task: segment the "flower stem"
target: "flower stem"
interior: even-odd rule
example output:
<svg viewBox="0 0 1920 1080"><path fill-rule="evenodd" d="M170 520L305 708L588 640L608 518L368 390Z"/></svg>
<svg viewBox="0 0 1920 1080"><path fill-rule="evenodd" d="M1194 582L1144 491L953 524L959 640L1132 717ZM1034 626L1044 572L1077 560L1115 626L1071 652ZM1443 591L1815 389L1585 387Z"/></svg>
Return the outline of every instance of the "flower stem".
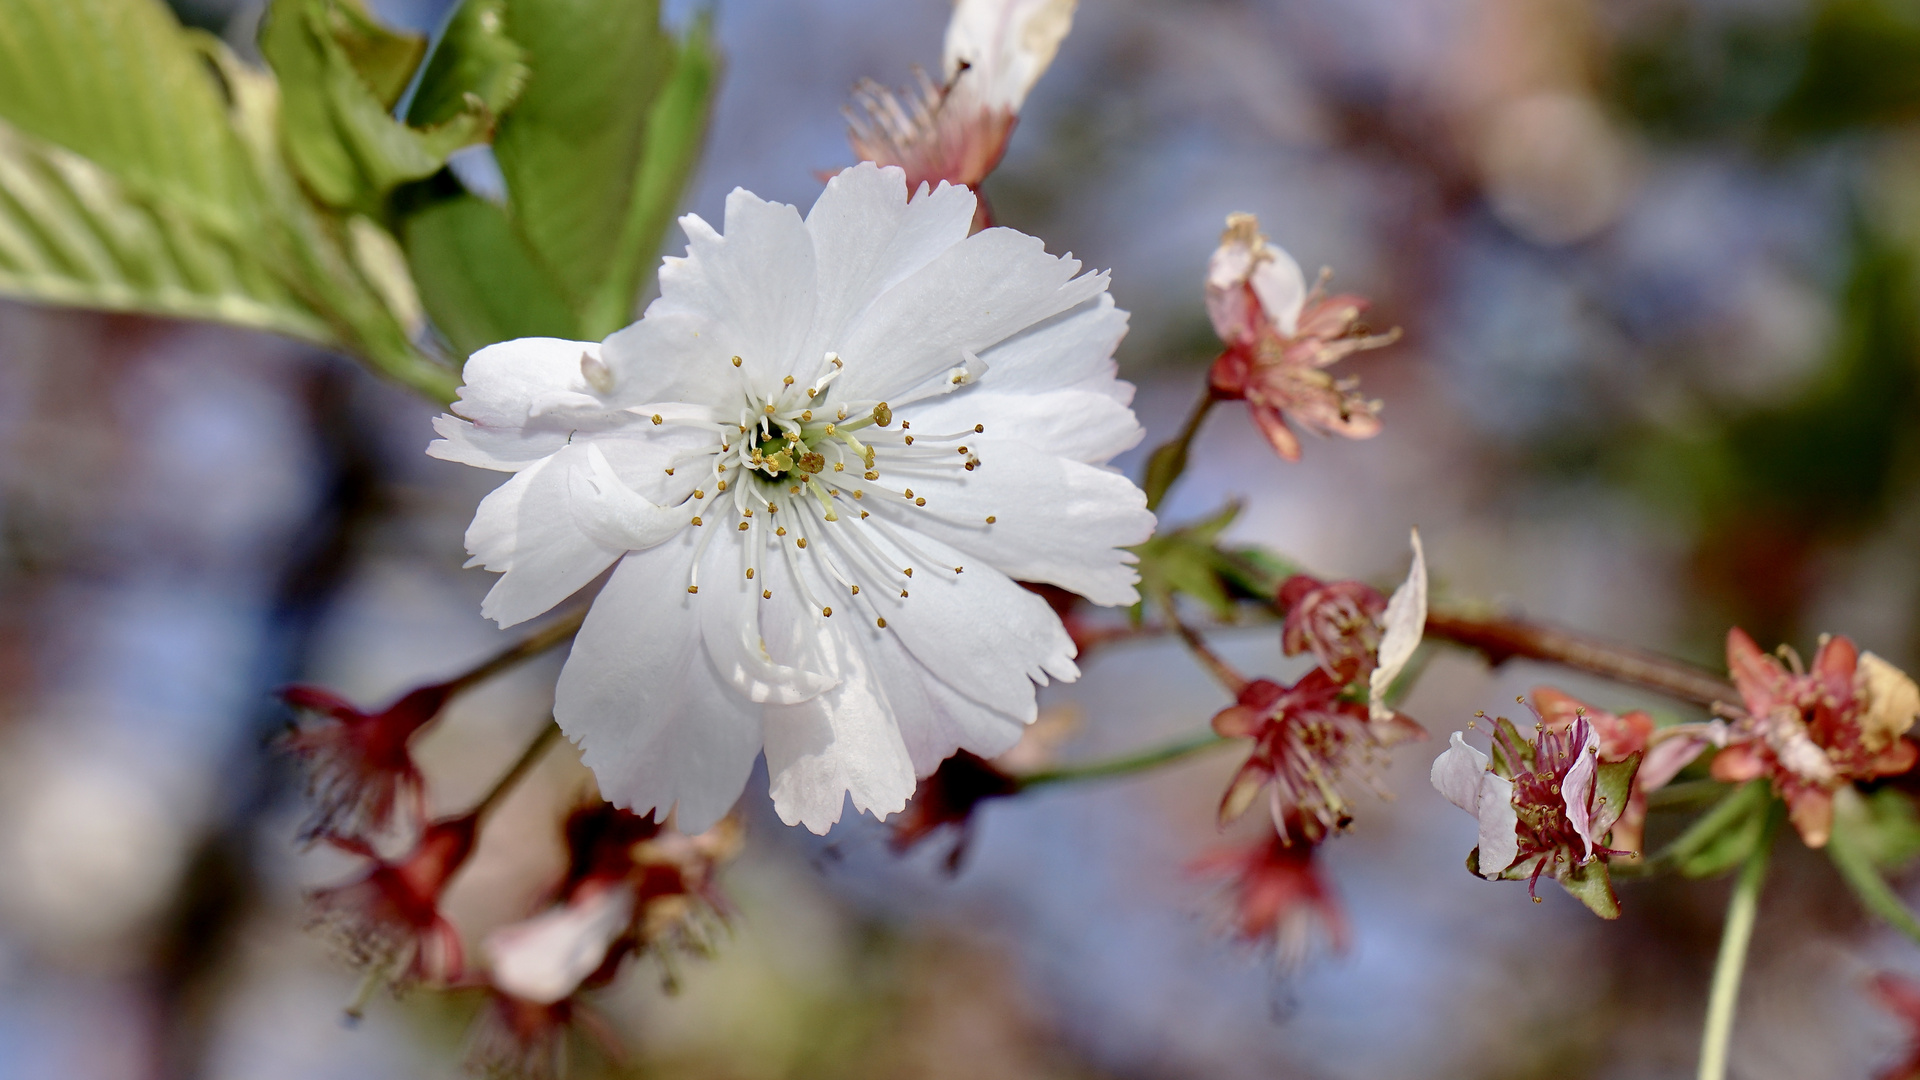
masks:
<svg viewBox="0 0 1920 1080"><path fill-rule="evenodd" d="M1156 448L1149 457L1144 484L1148 510L1156 510L1167 492L1185 471L1191 444L1206 417L1218 399L1209 388L1196 403L1179 434L1172 440Z"/></svg>
<svg viewBox="0 0 1920 1080"><path fill-rule="evenodd" d="M474 816L483 818L493 810L530 771L560 734L559 726L550 718L515 761L476 805L471 812Z"/></svg>
<svg viewBox="0 0 1920 1080"><path fill-rule="evenodd" d="M1776 799L1771 802L1761 835L1743 865L1731 897L1710 992L1698 1072L1698 1080L1724 1080L1727 1071L1728 1055L1734 1015L1757 911L1757 905L1770 860L1773 837L1784 814L1784 804Z"/></svg>
<svg viewBox="0 0 1920 1080"><path fill-rule="evenodd" d="M1019 790L1023 791L1040 786L1122 776L1146 771L1215 747L1225 745L1232 741L1210 731L1206 731L1141 751L1105 760L1036 771L1017 777Z"/></svg>
<svg viewBox="0 0 1920 1080"><path fill-rule="evenodd" d="M1660 692L1707 708L1740 700L1733 686L1704 669L1658 654L1568 630L1520 619L1480 618L1438 611L1429 613L1426 635L1480 651L1494 667L1516 657L1547 661Z"/></svg>
<svg viewBox="0 0 1920 1080"><path fill-rule="evenodd" d="M447 683L450 693L458 693L501 672L540 655L557 646L572 639L578 632L585 619L587 608L583 606L562 616L474 667L458 675Z"/></svg>
<svg viewBox="0 0 1920 1080"><path fill-rule="evenodd" d="M1169 593L1161 595L1160 602L1166 621L1181 638L1187 647L1210 673L1237 699L1248 683L1246 678L1208 646L1199 633L1187 625L1179 618L1173 596Z"/></svg>

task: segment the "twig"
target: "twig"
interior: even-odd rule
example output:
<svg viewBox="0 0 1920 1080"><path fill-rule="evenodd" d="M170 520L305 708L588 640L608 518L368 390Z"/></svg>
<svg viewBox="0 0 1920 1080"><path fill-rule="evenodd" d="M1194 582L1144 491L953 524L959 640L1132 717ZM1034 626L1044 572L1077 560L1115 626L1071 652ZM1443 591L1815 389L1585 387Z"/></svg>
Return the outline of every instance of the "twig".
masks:
<svg viewBox="0 0 1920 1080"><path fill-rule="evenodd" d="M1658 654L1568 630L1524 620L1499 618L1483 619L1445 612L1430 612L1425 633L1432 638L1449 641L1481 652L1494 667L1516 657L1547 661L1649 689L1711 709L1716 705L1740 700L1733 686L1704 669Z"/></svg>

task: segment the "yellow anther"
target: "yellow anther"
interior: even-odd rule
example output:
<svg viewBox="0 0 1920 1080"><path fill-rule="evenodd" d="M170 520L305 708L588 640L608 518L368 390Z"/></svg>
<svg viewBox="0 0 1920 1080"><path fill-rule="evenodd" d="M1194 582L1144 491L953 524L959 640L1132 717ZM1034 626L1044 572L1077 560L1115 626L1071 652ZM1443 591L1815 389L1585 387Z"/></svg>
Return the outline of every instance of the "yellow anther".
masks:
<svg viewBox="0 0 1920 1080"><path fill-rule="evenodd" d="M910 579L913 575L913 569L909 567L904 569L904 574Z"/></svg>
<svg viewBox="0 0 1920 1080"><path fill-rule="evenodd" d="M919 497L914 500L916 505L923 507L926 505L926 501L924 497Z"/></svg>
<svg viewBox="0 0 1920 1080"><path fill-rule="evenodd" d="M851 595L858 595L860 591L860 587L856 584L851 586Z"/></svg>
<svg viewBox="0 0 1920 1080"><path fill-rule="evenodd" d="M690 585L687 589L688 594L697 594L698 590L698 586Z"/></svg>
<svg viewBox="0 0 1920 1080"><path fill-rule="evenodd" d="M823 607L822 611L823 617L829 617L832 615L832 611L831 607Z"/></svg>
<svg viewBox="0 0 1920 1080"><path fill-rule="evenodd" d="M796 540L797 547L803 549L807 548L807 542L806 538L802 537Z"/></svg>
<svg viewBox="0 0 1920 1080"><path fill-rule="evenodd" d="M905 444L909 446L913 445L914 441L914 437L908 434L904 439Z"/></svg>
<svg viewBox="0 0 1920 1080"><path fill-rule="evenodd" d="M907 487L904 491L904 497L910 499L914 497L913 489Z"/></svg>
<svg viewBox="0 0 1920 1080"><path fill-rule="evenodd" d="M750 509L743 510L743 516L750 518L752 517L754 512Z"/></svg>
<svg viewBox="0 0 1920 1080"><path fill-rule="evenodd" d="M876 619L876 624L878 628L886 628L887 623L883 616Z"/></svg>
<svg viewBox="0 0 1920 1080"><path fill-rule="evenodd" d="M903 589L900 593L900 598L907 598L909 594L907 590Z"/></svg>
<svg viewBox="0 0 1920 1080"><path fill-rule="evenodd" d="M775 405L769 404L764 407L765 414L772 415L775 411Z"/></svg>
<svg viewBox="0 0 1920 1080"><path fill-rule="evenodd" d="M738 531L749 531L749 523L743 521L738 524Z"/></svg>
<svg viewBox="0 0 1920 1080"><path fill-rule="evenodd" d="M732 365L737 368L742 366L743 361L741 356L736 355L731 358Z"/></svg>
<svg viewBox="0 0 1920 1080"><path fill-rule="evenodd" d="M652 415L651 420L654 425L661 425L663 422L663 417L657 413Z"/></svg>
<svg viewBox="0 0 1920 1080"><path fill-rule="evenodd" d="M975 433L984 433L984 426L981 424L976 424L973 429Z"/></svg>
<svg viewBox="0 0 1920 1080"><path fill-rule="evenodd" d="M842 360L838 357L837 353L830 352L826 354L826 359L834 365L836 369L844 367Z"/></svg>
<svg viewBox="0 0 1920 1080"><path fill-rule="evenodd" d="M752 580L755 576L755 568L750 567L746 570L745 575L748 580Z"/></svg>
<svg viewBox="0 0 1920 1080"><path fill-rule="evenodd" d="M767 513L771 515L777 513L779 508L773 503L770 502L766 504L767 506Z"/></svg>
<svg viewBox="0 0 1920 1080"><path fill-rule="evenodd" d="M801 420L804 422L811 422L813 417L810 409L802 412ZM809 391L810 395L813 392Z"/></svg>
<svg viewBox="0 0 1920 1080"><path fill-rule="evenodd" d="M693 493L693 497L696 499L704 499L706 495L703 489L696 488Z"/></svg>
<svg viewBox="0 0 1920 1080"><path fill-rule="evenodd" d="M997 519L995 515L988 515L985 519L986 524L995 524Z"/></svg>
<svg viewBox="0 0 1920 1080"><path fill-rule="evenodd" d="M776 530L776 535L784 537L787 533L787 530L783 527L778 527Z"/></svg>
<svg viewBox="0 0 1920 1080"><path fill-rule="evenodd" d="M763 595L763 599L771 599L771 590L763 590L762 597Z"/></svg>
<svg viewBox="0 0 1920 1080"><path fill-rule="evenodd" d="M717 491L723 493L728 490L728 481L723 479L717 482Z"/></svg>
<svg viewBox="0 0 1920 1080"><path fill-rule="evenodd" d="M968 452L968 448L963 445L957 448L957 453L964 455Z"/></svg>
<svg viewBox="0 0 1920 1080"><path fill-rule="evenodd" d="M963 572L964 567L960 566L955 566L953 572L957 575Z"/></svg>
<svg viewBox="0 0 1920 1080"><path fill-rule="evenodd" d="M807 395L810 400L817 395L817 389L811 387L807 389Z"/></svg>
<svg viewBox="0 0 1920 1080"><path fill-rule="evenodd" d="M785 377L782 384L784 388L790 386L795 382L795 378L790 375Z"/></svg>
<svg viewBox="0 0 1920 1080"><path fill-rule="evenodd" d="M861 518L865 519L870 516L869 512L863 511L861 513Z"/></svg>
<svg viewBox="0 0 1920 1080"><path fill-rule="evenodd" d="M844 472L844 462L835 462L833 466L833 472Z"/></svg>
<svg viewBox="0 0 1920 1080"><path fill-rule="evenodd" d="M903 420L901 426L902 431L910 430L910 422Z"/></svg>
<svg viewBox="0 0 1920 1080"><path fill-rule="evenodd" d="M853 497L857 500L863 498L864 493L862 489L853 489Z"/></svg>
<svg viewBox="0 0 1920 1080"><path fill-rule="evenodd" d="M669 467L664 470L667 475L673 475L675 471L673 467Z"/></svg>
<svg viewBox="0 0 1920 1080"><path fill-rule="evenodd" d="M837 434L836 425L830 421L826 426L824 434L830 437Z"/></svg>
<svg viewBox="0 0 1920 1080"><path fill-rule="evenodd" d="M870 481L877 480L879 477L877 471L869 470L863 473L863 478Z"/></svg>
<svg viewBox="0 0 1920 1080"><path fill-rule="evenodd" d="M881 402L875 406L870 414L875 424L881 427L886 427L891 422L892 416L891 410L887 403Z"/></svg>
<svg viewBox="0 0 1920 1080"><path fill-rule="evenodd" d="M696 526L703 526L703 521L700 516L694 516L691 520L691 525Z"/></svg>

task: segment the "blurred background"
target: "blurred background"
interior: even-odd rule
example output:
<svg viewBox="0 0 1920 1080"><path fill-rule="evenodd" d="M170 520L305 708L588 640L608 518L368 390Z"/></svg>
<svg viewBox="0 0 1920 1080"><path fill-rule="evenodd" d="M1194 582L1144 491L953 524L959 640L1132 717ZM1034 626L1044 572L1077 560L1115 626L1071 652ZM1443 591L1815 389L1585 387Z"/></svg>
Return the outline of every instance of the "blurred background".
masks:
<svg viewBox="0 0 1920 1080"><path fill-rule="evenodd" d="M1488 602L1714 665L1728 624L1807 650L1819 631L1843 632L1911 671L1920 660L1920 411L1920 4L1891 0L1083 0L1071 35L1029 101L1005 165L985 186L1000 220L1113 273L1113 294L1135 317L1120 357L1153 445L1179 425L1216 347L1200 301L1200 275L1228 211L1255 211L1274 240L1378 303L1372 322L1405 328L1404 343L1346 364L1385 405L1385 432L1368 443L1310 441L1302 464L1277 463L1237 407L1217 410L1162 517L1176 523L1244 498L1234 534L1282 549L1323 576L1398 579L1409 525L1422 528L1439 596ZM374 704L465 667L510 640L477 614L489 575L461 569L463 528L492 477L423 456L432 409L345 361L277 339L221 329L0 303L0 897L0 1079L9 1080L451 1078L475 1001L428 994L377 1002L357 1028L340 1020L356 978L301 932L300 890L348 874L347 860L297 853L295 777L264 748L289 719L270 691L298 678ZM1472 655L1439 651L1405 707L1435 738L1400 750L1380 801L1324 853L1354 929L1352 948L1287 972L1222 933L1223 902L1185 864L1220 843L1213 808L1236 755L1226 750L1141 779L1066 788L986 806L959 876L931 849L896 858L872 819L845 822L824 840L778 825L758 776L743 799L750 845L722 879L738 915L718 958L681 964L671 994L656 963L637 964L599 1004L631 1050L624 1064L581 1053L575 1075L752 1079L909 1077L1658 1078L1690 1076L1726 883L1628 883L1620 922L1604 925L1551 887L1540 905L1465 873L1473 826L1428 789L1426 767L1448 732L1545 680L1611 709L1672 704L1519 662L1491 673ZM732 186L805 206L850 155L839 110L862 75L896 86L938 60L946 0L722 0L714 10L727 73L691 208L715 222ZM1736 1076L1866 1078L1899 1056L1907 1033L1865 993L1872 971L1920 969L1914 947L1869 926L1825 863L1788 844L1765 899L1733 1053ZM1095 654L1081 683L1044 694L1060 759L1102 756L1199 729L1225 700L1177 647L1142 641ZM562 751L512 798L449 902L469 938L522 915L560 865L555 828L586 774ZM462 697L420 749L438 807L464 807L545 719L558 656ZM247 47L260 12L247 0L174 0L179 16ZM1291 679L1270 628L1220 636L1235 663ZM436 26L440 0L374 2L396 25Z"/></svg>

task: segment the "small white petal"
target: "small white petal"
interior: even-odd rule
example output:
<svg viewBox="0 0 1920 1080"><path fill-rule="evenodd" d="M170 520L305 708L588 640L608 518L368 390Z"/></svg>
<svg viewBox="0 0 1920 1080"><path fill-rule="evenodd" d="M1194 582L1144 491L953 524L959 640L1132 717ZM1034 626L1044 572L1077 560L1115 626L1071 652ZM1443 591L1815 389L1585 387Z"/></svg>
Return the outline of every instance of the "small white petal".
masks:
<svg viewBox="0 0 1920 1080"><path fill-rule="evenodd" d="M1408 578L1391 596L1384 617L1384 629L1378 653L1378 663L1369 680L1371 716L1377 723L1390 719L1394 713L1385 703L1385 696L1420 644L1427 616L1428 583L1423 551L1418 531L1414 529L1411 535L1413 557Z"/></svg>
<svg viewBox="0 0 1920 1080"><path fill-rule="evenodd" d="M572 511L570 480L573 466L582 456L578 447L569 447L540 463L518 472L481 502L466 535L466 545L473 563L502 574L483 602L481 614L509 627L545 612L593 580L622 553L619 547L601 543L581 529Z"/></svg>
<svg viewBox="0 0 1920 1080"><path fill-rule="evenodd" d="M535 1004L553 1004L572 994L583 980L600 968L612 943L630 925L635 897L630 889L616 886L598 890L571 905L557 906L533 918L496 929L483 940L483 950L489 960L492 984L510 995Z"/></svg>
<svg viewBox="0 0 1920 1080"><path fill-rule="evenodd" d="M781 819L823 835L840 819L843 803L850 795L855 811L882 817L902 810L915 788L915 772L894 717L899 707L887 699L858 640L859 628L849 619L820 630L820 641L833 652L834 667L844 677L835 688L803 703L766 709L765 744L770 796Z"/></svg>
<svg viewBox="0 0 1920 1080"><path fill-rule="evenodd" d="M1481 778L1477 814L1479 829L1479 862L1482 876L1492 880L1512 864L1518 855L1518 817L1512 803L1513 783L1492 773L1485 773Z"/></svg>
<svg viewBox="0 0 1920 1080"><path fill-rule="evenodd" d="M1598 760L1597 739L1592 727L1588 724L1585 737L1575 749L1575 760L1562 782L1562 796L1569 822L1582 840L1584 857L1590 857L1600 837L1594 835L1591 803L1595 784Z"/></svg>
<svg viewBox="0 0 1920 1080"><path fill-rule="evenodd" d="M1478 814L1481 778L1486 772L1489 759L1487 755L1465 742L1461 733L1457 731L1451 734L1449 747L1436 758L1431 768L1430 779L1435 789L1456 806L1471 814Z"/></svg>
<svg viewBox="0 0 1920 1080"><path fill-rule="evenodd" d="M952 81L964 62L968 67L955 88L970 102L989 108L1018 111L1034 84L1050 64L1070 28L1077 0L958 0L947 30L943 61L946 78Z"/></svg>

